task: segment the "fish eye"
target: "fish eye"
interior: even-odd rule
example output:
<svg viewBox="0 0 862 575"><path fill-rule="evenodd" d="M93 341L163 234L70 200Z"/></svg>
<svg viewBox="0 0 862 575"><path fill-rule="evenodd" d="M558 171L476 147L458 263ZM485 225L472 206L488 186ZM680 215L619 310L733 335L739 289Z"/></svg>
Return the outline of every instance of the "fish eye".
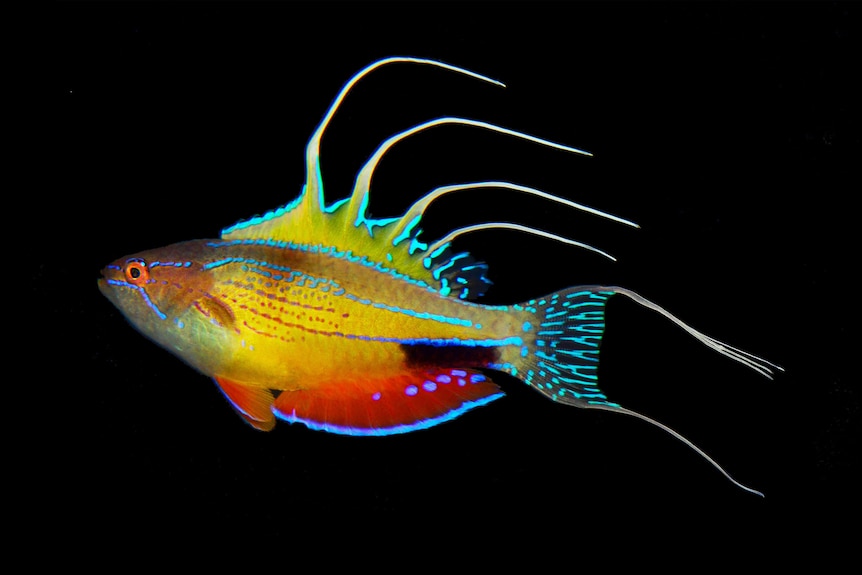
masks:
<svg viewBox="0 0 862 575"><path fill-rule="evenodd" d="M149 273L146 262L140 259L134 259L127 262L124 268L124 274L127 281L134 285L141 285L146 283L149 279Z"/></svg>

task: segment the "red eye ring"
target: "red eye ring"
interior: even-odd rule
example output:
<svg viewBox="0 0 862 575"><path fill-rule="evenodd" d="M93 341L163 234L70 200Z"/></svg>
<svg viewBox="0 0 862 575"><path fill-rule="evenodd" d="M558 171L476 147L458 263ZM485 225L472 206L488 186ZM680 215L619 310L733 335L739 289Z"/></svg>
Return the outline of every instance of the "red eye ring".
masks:
<svg viewBox="0 0 862 575"><path fill-rule="evenodd" d="M149 279L149 273L146 262L139 259L129 260L124 267L125 280L134 285L138 285L139 286L147 283Z"/></svg>

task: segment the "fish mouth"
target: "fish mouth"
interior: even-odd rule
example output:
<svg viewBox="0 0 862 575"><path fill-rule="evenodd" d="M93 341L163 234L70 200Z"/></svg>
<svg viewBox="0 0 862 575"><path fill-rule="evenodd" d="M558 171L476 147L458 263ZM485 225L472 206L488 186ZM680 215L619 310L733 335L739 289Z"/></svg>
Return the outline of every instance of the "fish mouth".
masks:
<svg viewBox="0 0 862 575"><path fill-rule="evenodd" d="M102 271L101 276L97 280L97 284L99 289L104 296L108 297L111 291L107 280L104 273Z"/></svg>
<svg viewBox="0 0 862 575"><path fill-rule="evenodd" d="M109 266L100 270L99 274L100 276L97 280L97 284L101 293L110 299L114 291L112 284L116 283L116 273L113 266Z"/></svg>
<svg viewBox="0 0 862 575"><path fill-rule="evenodd" d="M116 307L122 310L122 292L124 291L119 284L112 269L107 268L100 271L100 276L97 280L97 285L99 290L104 297Z"/></svg>

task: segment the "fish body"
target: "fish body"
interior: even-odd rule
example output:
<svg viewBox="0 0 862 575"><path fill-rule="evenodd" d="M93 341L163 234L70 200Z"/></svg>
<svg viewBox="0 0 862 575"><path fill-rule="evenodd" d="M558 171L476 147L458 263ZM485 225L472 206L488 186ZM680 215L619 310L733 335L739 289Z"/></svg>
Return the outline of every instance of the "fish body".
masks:
<svg viewBox="0 0 862 575"><path fill-rule="evenodd" d="M522 328L533 315L522 306L488 306L438 294L439 290L389 269L333 249L214 239L185 242L120 260L108 266L100 283L103 292L140 331L205 374L217 378L220 384L236 387L225 393L242 395L243 389L338 396L347 387L368 401L385 404L392 387L414 411L422 398L407 395L415 388L426 394L444 384L447 369L486 368L509 363L536 337ZM352 428L378 434L418 423L409 419L380 421L335 420L322 414L306 413L302 420L331 430ZM500 396L499 389L483 376L471 371L473 392L459 391L453 405L439 404L439 397L432 398L437 410L426 409L423 421L462 407L465 401ZM271 424L271 414L262 420Z"/></svg>
<svg viewBox="0 0 862 575"><path fill-rule="evenodd" d="M668 427L610 401L598 386L598 367L606 301L619 293L668 318L707 346L769 377L778 366L701 334L655 304L624 288L609 286L574 286L530 301L506 305L486 305L477 301L489 284L486 265L451 246L463 234L495 228L529 233L611 256L588 245L515 223L491 222L464 227L430 243L423 238L420 225L426 206L444 194L495 187L517 191L635 227L630 221L512 182L475 182L439 187L417 201L400 217L374 220L366 214L372 174L383 153L406 137L437 126L456 124L489 130L572 153L590 155L580 150L476 120L446 117L419 124L384 141L359 172L351 195L330 205L325 202L319 162L319 141L340 103L356 82L378 67L396 62L428 65L499 84L473 72L431 60L390 58L368 65L346 83L308 143L306 183L299 197L284 206L224 229L218 238L188 241L120 258L103 268L99 289L139 331L202 373L213 378L240 416L256 429L271 430L277 418L330 432L360 435L386 435L430 427L504 396L494 379L494 372L507 372L556 402L632 415L658 426L693 448L729 478L703 451Z"/></svg>
<svg viewBox="0 0 862 575"><path fill-rule="evenodd" d="M556 309L547 303L560 297L494 307L442 295L437 288L342 251L262 241L227 241L215 239L184 242L125 258L107 266L99 283L103 292L141 332L205 374L213 377L240 413L253 427L271 429L275 415L322 429L343 433L384 435L432 425L502 396L501 389L477 369L498 369L516 375L541 357L543 327L562 325L563 321L552 321ZM605 299L610 296L580 288L564 303L577 313L561 312L585 331L559 349L584 347L578 394L605 401L594 384Z"/></svg>

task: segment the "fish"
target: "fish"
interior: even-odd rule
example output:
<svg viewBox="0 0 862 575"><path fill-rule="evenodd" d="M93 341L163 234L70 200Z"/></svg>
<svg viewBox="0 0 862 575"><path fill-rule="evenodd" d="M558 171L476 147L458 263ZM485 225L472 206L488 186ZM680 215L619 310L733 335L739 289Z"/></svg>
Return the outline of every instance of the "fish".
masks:
<svg viewBox="0 0 862 575"><path fill-rule="evenodd" d="M613 402L602 390L597 376L607 301L614 295L624 296L666 318L707 347L771 379L782 367L705 335L639 294L619 286L579 285L511 305L482 304L480 299L490 285L487 264L452 246L458 237L491 229L510 230L577 247L614 261L613 255L585 243L517 223L493 221L461 227L435 240L426 240L420 227L428 205L447 194L489 188L506 189L637 229L635 222L519 183L503 181L479 181L441 186L427 193L397 217L374 219L367 214L372 176L383 155L402 140L436 126L457 125L481 129L580 156L592 156L589 152L486 122L451 115L429 120L393 135L380 144L358 172L351 194L327 204L320 167L320 141L343 100L358 82L384 65L407 64L433 67L503 88L503 83L470 70L431 59L397 56L373 61L346 81L308 141L305 154L306 179L299 196L281 207L223 228L218 238L190 240L120 258L102 268L97 287L138 331L206 376L211 377L242 420L257 430L268 431L280 420L335 434L383 436L430 428L505 396L497 373L511 375L556 403L629 415L656 426L690 447L738 487L762 497L762 493L738 482L701 449L667 425Z"/></svg>

